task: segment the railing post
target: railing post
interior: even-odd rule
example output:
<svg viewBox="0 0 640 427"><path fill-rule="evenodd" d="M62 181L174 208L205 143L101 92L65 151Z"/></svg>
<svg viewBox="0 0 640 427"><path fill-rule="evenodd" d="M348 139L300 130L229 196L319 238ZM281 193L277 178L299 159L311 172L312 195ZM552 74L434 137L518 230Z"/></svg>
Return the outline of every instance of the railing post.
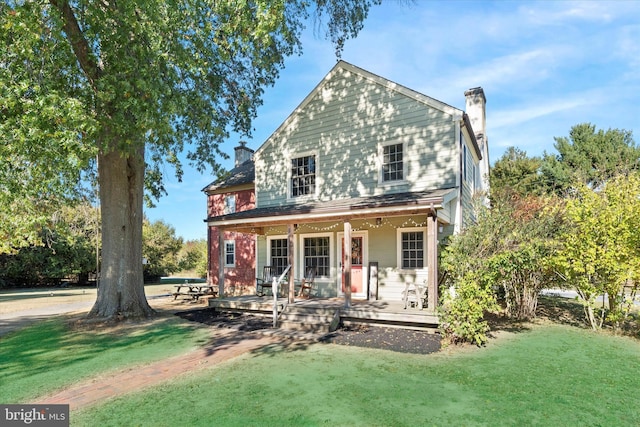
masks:
<svg viewBox="0 0 640 427"><path fill-rule="evenodd" d="M273 277L272 287L273 301L273 328L276 328L277 326L278 309L277 306L278 285L279 281L276 277Z"/></svg>

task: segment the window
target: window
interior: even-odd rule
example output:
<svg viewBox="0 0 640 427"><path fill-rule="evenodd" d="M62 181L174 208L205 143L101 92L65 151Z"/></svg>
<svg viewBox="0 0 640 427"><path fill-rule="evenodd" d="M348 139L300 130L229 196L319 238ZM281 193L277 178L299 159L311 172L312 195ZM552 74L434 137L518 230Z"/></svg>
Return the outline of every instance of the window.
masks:
<svg viewBox="0 0 640 427"><path fill-rule="evenodd" d="M479 188L477 179L478 175L478 171L473 156L470 151L464 143L463 148L463 159L462 163L463 169L463 179L470 187L472 192Z"/></svg>
<svg viewBox="0 0 640 427"><path fill-rule="evenodd" d="M288 239L270 239L270 264L275 270L275 274L281 275L289 264L288 255Z"/></svg>
<svg viewBox="0 0 640 427"><path fill-rule="evenodd" d="M329 237L306 237L304 240L304 271L311 267L315 267L316 276L323 276L327 277L330 276L330 241Z"/></svg>
<svg viewBox="0 0 640 427"><path fill-rule="evenodd" d="M316 172L316 168L315 155L306 156L292 159L291 180L291 197L296 197L315 194Z"/></svg>
<svg viewBox="0 0 640 427"><path fill-rule="evenodd" d="M235 195L228 195L230 196L225 196L224 201L225 205L224 206L224 215L234 213L236 212L236 200Z"/></svg>
<svg viewBox="0 0 640 427"><path fill-rule="evenodd" d="M225 240L224 243L224 249L225 267L235 267L235 241L233 240Z"/></svg>
<svg viewBox="0 0 640 427"><path fill-rule="evenodd" d="M405 231L400 231L400 265L402 269L420 269L424 268L424 236L425 234L423 230L415 229L417 230Z"/></svg>
<svg viewBox="0 0 640 427"><path fill-rule="evenodd" d="M403 143L388 145L383 147L382 160L382 181L384 182L404 180L403 172L404 168L403 159Z"/></svg>
<svg viewBox="0 0 640 427"><path fill-rule="evenodd" d="M467 179L467 171L468 167L467 158L467 149L466 145L463 144L463 157L462 161L463 169L463 179L466 183Z"/></svg>

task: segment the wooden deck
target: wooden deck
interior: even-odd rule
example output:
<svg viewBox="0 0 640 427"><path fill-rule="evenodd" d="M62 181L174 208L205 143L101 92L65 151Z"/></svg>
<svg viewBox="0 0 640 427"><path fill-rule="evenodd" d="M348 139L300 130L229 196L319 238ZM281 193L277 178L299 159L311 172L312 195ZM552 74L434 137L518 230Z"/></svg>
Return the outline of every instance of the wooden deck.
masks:
<svg viewBox="0 0 640 427"><path fill-rule="evenodd" d="M374 324L382 326L427 330L435 330L439 323L438 315L425 308L421 310L415 307L409 307L405 310L403 301L381 301L353 300L351 306L346 309L344 299L340 298L333 298L327 299L313 298L311 299L296 299L293 304L288 304L288 307L303 308L307 311L327 312L339 310L340 322L345 325L361 323ZM273 312L273 301L272 297L246 296L214 298L209 300L209 306L222 311L249 312L260 315L271 316ZM287 300L283 298L278 298L278 312L282 311L287 304Z"/></svg>

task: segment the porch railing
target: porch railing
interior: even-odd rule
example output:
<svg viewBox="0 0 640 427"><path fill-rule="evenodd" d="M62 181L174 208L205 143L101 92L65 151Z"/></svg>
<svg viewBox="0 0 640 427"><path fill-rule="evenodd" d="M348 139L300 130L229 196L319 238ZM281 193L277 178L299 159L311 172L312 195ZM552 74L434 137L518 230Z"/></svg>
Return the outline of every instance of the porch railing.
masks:
<svg viewBox="0 0 640 427"><path fill-rule="evenodd" d="M277 327L278 309L278 305L277 301L279 292L278 287L281 282L287 274L291 268L291 265L288 265L281 275L278 278L274 277L272 283L273 305L273 327L275 328ZM286 308L286 301L283 307L283 312Z"/></svg>

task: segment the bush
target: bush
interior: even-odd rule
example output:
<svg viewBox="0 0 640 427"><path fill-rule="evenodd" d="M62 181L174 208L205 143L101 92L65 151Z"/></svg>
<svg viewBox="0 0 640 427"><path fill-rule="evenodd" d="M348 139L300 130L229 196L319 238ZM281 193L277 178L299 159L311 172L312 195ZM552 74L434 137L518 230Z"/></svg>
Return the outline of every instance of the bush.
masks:
<svg viewBox="0 0 640 427"><path fill-rule="evenodd" d="M440 329L444 336L452 343L470 342L480 346L488 340L487 333L490 329L484 317L486 311L498 309L493 290L474 279L472 273L456 281L456 287L452 286L449 291L444 293L440 311Z"/></svg>

